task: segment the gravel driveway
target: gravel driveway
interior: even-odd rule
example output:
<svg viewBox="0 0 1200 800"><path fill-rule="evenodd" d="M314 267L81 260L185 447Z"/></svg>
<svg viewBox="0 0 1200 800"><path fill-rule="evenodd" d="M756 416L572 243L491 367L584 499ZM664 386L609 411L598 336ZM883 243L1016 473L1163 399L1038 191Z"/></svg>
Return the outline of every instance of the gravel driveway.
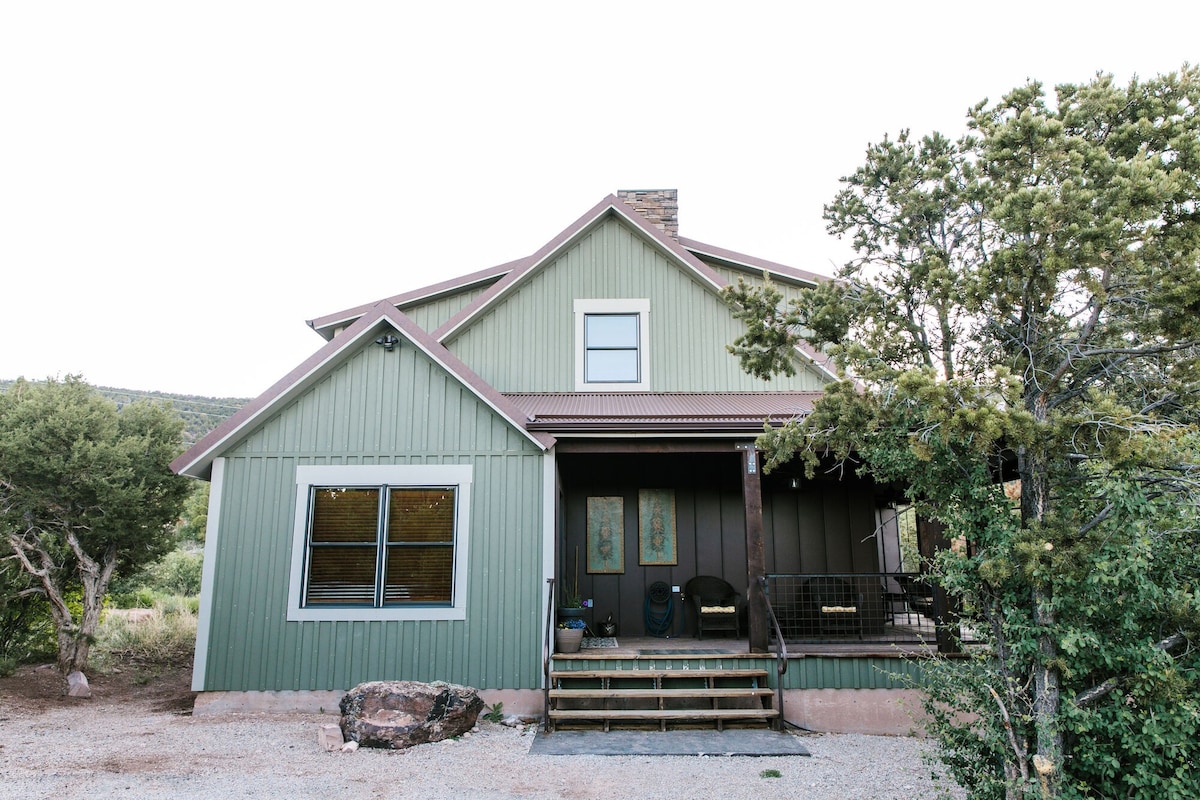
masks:
<svg viewBox="0 0 1200 800"><path fill-rule="evenodd" d="M325 753L317 744L317 726L337 719L319 715L262 715L192 716L155 710L146 704L91 704L85 701L38 708L0 707L0 798L197 798L269 798L343 800L362 798L569 798L617 800L661 798L665 800L801 798L935 798L939 791L920 755L930 744L917 739L853 735L812 735L804 738L812 757L763 757L529 756L535 731L483 722L469 737L396 752L362 749L352 753ZM778 770L780 777L764 777L767 770Z"/></svg>

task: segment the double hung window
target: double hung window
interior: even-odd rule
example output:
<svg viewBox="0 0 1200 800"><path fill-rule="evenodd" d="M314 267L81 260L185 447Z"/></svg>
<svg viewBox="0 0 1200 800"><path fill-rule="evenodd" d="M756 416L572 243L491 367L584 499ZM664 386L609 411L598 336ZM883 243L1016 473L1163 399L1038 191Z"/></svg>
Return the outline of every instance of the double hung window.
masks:
<svg viewBox="0 0 1200 800"><path fill-rule="evenodd" d="M587 314L584 323L584 362L585 383L637 383L640 379L639 336L638 332L639 318L637 314Z"/></svg>
<svg viewBox="0 0 1200 800"><path fill-rule="evenodd" d="M575 324L575 391L644 391L649 389L649 299L578 299L574 301Z"/></svg>

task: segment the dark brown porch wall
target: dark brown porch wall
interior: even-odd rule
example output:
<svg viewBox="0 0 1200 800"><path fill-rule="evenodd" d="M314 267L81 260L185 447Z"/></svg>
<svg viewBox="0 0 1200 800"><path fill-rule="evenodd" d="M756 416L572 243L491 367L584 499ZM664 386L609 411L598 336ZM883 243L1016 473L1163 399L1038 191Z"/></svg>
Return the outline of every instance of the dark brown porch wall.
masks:
<svg viewBox="0 0 1200 800"><path fill-rule="evenodd" d="M745 595L747 588L746 519L741 487L742 456L727 443L728 453L571 453L558 456L564 501L564 537L560 547L559 578L568 586L574 579L574 553L578 545L580 590L584 598L593 598L596 604L587 618L594 626L612 613L622 636L645 636L644 607L647 587L656 580L682 587L694 575L707 574L724 578ZM803 481L799 490L790 490L788 475L762 475L764 557L766 572L873 572L879 569L875 538L874 484L856 478ZM674 566L642 566L638 564L638 489L665 489L675 490L678 564ZM586 498L592 496L621 496L624 502L624 574L587 574L586 569ZM694 637L695 625L690 611L685 614L676 594L672 635ZM748 619L743 619L743 640L748 639Z"/></svg>

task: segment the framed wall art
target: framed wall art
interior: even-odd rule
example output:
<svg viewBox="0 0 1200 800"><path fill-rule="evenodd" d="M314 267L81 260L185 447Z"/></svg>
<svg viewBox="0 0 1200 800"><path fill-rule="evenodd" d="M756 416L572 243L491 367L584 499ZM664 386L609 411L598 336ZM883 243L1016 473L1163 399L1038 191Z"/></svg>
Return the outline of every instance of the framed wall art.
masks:
<svg viewBox="0 0 1200 800"><path fill-rule="evenodd" d="M624 574L624 497L588 497L586 503L586 534L587 572L603 574Z"/></svg>
<svg viewBox="0 0 1200 800"><path fill-rule="evenodd" d="M675 500L673 490L655 489L639 489L639 565L677 565Z"/></svg>

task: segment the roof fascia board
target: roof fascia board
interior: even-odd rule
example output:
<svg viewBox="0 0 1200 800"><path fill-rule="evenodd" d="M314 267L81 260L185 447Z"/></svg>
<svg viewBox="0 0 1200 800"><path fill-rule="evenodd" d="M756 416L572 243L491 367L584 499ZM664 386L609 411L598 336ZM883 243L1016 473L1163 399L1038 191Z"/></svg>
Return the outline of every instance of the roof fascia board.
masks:
<svg viewBox="0 0 1200 800"><path fill-rule="evenodd" d="M684 432L676 431L630 431L626 432L584 431L562 431L555 434L557 440L582 439L614 439L618 440L627 439L633 440L642 439L680 439L703 440L710 439L755 440L762 432L761 428L754 432L718 431L711 432L691 431Z"/></svg>
<svg viewBox="0 0 1200 800"><path fill-rule="evenodd" d="M480 296L449 319L433 332L433 337L440 342L444 342L504 295L512 287L587 231L607 214L616 200L615 196L608 195L535 252Z"/></svg>
<svg viewBox="0 0 1200 800"><path fill-rule="evenodd" d="M221 455L228 446L261 419L265 418L290 399L310 386L322 377L343 352L357 344L374 325L363 318L347 330L347 334L332 340L253 400L223 422L170 464L170 468L178 474L202 478L213 460Z"/></svg>
<svg viewBox="0 0 1200 800"><path fill-rule="evenodd" d="M433 332L434 339L444 342L466 326L487 308L499 300L512 288L568 247L581 236L611 213L621 218L696 275L700 282L716 294L727 284L722 277L673 239L650 223L629 205L610 194L552 239L529 258L524 266L513 270L482 295Z"/></svg>
<svg viewBox="0 0 1200 800"><path fill-rule="evenodd" d="M521 410L453 354L399 310L389 309L385 314L424 353L457 379L481 401L504 418L542 451L552 448L555 441L553 436L532 431L527 428L527 418Z"/></svg>
<svg viewBox="0 0 1200 800"><path fill-rule="evenodd" d="M321 379L339 362L344 353L389 324L432 360L453 376L479 399L503 417L542 451L553 447L554 437L548 434L530 431L525 426L523 413L423 330L409 317L382 300L374 307L379 313L362 316L341 336L335 338L204 437L170 465L173 472L203 479L212 461L254 425Z"/></svg>
<svg viewBox="0 0 1200 800"><path fill-rule="evenodd" d="M747 271L759 273L766 271L777 277L811 286L831 280L831 278L778 263L686 238L680 237L679 243L693 254L710 257Z"/></svg>
<svg viewBox="0 0 1200 800"><path fill-rule="evenodd" d="M332 329L339 325L352 323L375 307L380 302L386 302L398 308L405 305L433 300L439 297L465 291L481 284L500 279L509 272L523 264L526 259L520 259L416 289L380 301L376 301L309 320L307 324L328 340L332 338Z"/></svg>

